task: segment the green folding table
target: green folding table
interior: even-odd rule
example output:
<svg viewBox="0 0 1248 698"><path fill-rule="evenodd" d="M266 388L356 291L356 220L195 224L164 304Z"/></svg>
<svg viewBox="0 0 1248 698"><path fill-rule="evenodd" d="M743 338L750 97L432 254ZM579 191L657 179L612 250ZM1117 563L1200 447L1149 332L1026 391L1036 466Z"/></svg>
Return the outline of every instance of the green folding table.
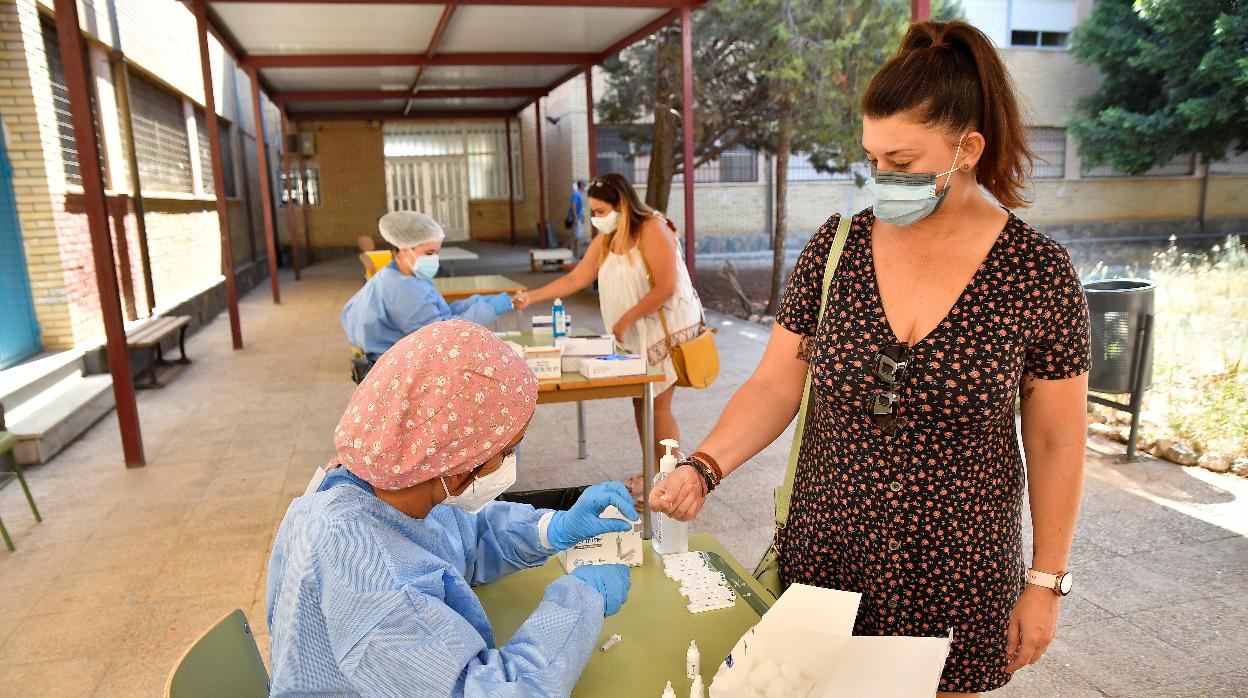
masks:
<svg viewBox="0 0 1248 698"><path fill-rule="evenodd" d="M690 549L708 551L737 588L737 602L730 608L694 614L687 610L687 599L679 594L677 583L664 575L662 561L646 540L643 566L631 569L631 587L627 602L617 615L607 618L588 663L572 695L590 697L658 697L669 680L679 696L688 696L691 681L685 677L685 659L690 640L696 640L700 652L702 677L707 688L722 661L742 635L759 621L771 598L724 548L709 534L690 535ZM497 644L504 644L536 608L547 585L564 573L562 567L554 557L542 567L520 572L475 589L493 626ZM598 648L614 633L621 634L621 640L605 653Z"/></svg>

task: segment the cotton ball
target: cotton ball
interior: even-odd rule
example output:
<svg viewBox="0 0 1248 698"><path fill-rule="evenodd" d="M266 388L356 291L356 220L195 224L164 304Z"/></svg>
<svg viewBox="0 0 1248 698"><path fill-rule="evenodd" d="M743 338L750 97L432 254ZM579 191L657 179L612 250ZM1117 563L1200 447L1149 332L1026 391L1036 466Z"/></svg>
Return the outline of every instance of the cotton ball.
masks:
<svg viewBox="0 0 1248 698"><path fill-rule="evenodd" d="M779 670L781 679L785 685L791 688L795 688L800 685L803 680L802 674L800 670L796 665L790 664L781 664Z"/></svg>
<svg viewBox="0 0 1248 698"><path fill-rule="evenodd" d="M779 683L773 683L767 690L765 694L765 698L787 698L792 695L791 689L786 686Z"/></svg>
<svg viewBox="0 0 1248 698"><path fill-rule="evenodd" d="M755 666L754 671L766 680L770 681L777 678L779 671L779 666L775 661L768 659L761 659Z"/></svg>
<svg viewBox="0 0 1248 698"><path fill-rule="evenodd" d="M761 695L771 683L769 679L765 678L758 670L757 664L750 669L746 681L748 686L755 695Z"/></svg>

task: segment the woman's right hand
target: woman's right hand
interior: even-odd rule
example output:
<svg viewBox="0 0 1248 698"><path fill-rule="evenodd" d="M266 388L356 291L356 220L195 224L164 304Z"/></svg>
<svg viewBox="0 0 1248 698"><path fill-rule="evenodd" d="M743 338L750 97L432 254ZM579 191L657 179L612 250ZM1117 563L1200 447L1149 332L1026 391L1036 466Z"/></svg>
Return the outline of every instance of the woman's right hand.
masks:
<svg viewBox="0 0 1248 698"><path fill-rule="evenodd" d="M705 482L693 466L683 465L678 467L651 490L649 501L651 510L666 514L679 521L689 521L699 513L706 500Z"/></svg>

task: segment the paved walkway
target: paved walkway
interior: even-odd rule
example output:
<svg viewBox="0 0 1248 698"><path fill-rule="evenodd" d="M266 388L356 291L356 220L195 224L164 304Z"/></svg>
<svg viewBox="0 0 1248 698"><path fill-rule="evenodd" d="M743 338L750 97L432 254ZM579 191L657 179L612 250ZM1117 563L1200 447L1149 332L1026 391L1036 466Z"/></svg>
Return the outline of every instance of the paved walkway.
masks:
<svg viewBox="0 0 1248 698"><path fill-rule="evenodd" d="M193 363L163 389L138 395L149 465L132 471L122 467L116 420L110 415L49 465L31 469L29 478L46 520L34 525L16 486L0 491L0 508L19 548L14 554L0 548L0 696L159 696L168 671L190 640L229 609L244 608L266 650L264 574L272 538L289 500L301 493L312 471L332 456L330 433L352 390L337 312L360 282L354 260L312 266L298 284L284 277L282 306L274 307L262 287L242 300L245 351L232 352L224 315L188 341ZM1248 482L1154 462L1121 466L1091 450L1088 487L1075 550L1076 593L1064 602L1058 640L1039 666L1024 670L1002 696L1220 696L1248 694L1248 612L1243 603L1248 581ZM525 442L520 487L539 487L624 478L640 467L630 411L625 402L589 403L590 459L576 461L574 406L541 407ZM770 538L771 488L780 478L788 442L783 438L719 489L693 527L717 535L740 560L754 563ZM756 363L768 338L761 328L719 319L723 374L712 390L677 394L676 409L689 447L707 433L719 409ZM568 309L579 325L599 324L594 297L571 298Z"/></svg>

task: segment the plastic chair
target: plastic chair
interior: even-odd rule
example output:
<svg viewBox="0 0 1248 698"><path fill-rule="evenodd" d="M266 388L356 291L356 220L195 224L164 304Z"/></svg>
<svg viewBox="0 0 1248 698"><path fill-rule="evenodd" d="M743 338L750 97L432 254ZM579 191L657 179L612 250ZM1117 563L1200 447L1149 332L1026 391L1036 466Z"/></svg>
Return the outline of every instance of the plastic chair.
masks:
<svg viewBox="0 0 1248 698"><path fill-rule="evenodd" d="M260 698L269 696L269 678L245 614L241 609L236 609L219 620L193 643L178 661L168 679L164 694L166 698L216 698L224 696L235 698Z"/></svg>
<svg viewBox="0 0 1248 698"><path fill-rule="evenodd" d="M393 252L384 250L382 251L373 251L365 252L373 266L374 270L379 270L388 265L393 260ZM371 278L375 272L366 267L364 268L366 280Z"/></svg>
<svg viewBox="0 0 1248 698"><path fill-rule="evenodd" d="M23 475L21 468L12 452L19 440L17 436L7 431L0 431L0 459L6 459L10 461L13 468L13 472L6 472L0 471L0 485L11 479L16 479L23 490L26 498L37 522L41 522L42 518ZM0 534L8 550L15 551L15 546L0 517ZM0 413L0 426L4 425L2 413Z"/></svg>

